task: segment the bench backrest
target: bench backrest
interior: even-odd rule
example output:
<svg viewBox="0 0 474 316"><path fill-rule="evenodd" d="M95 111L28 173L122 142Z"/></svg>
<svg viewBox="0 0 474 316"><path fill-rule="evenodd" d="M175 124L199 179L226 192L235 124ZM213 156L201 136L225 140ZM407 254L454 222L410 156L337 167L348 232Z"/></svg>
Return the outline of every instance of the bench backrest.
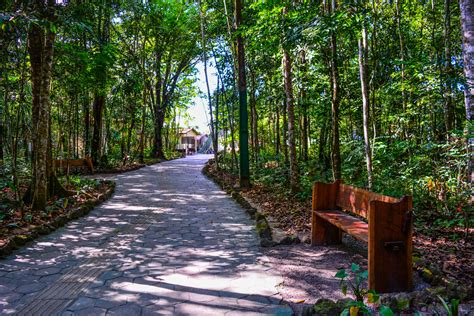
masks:
<svg viewBox="0 0 474 316"><path fill-rule="evenodd" d="M368 214L369 206L370 201L374 200L391 203L396 203L400 201L399 199L393 197L387 196L372 192L359 188L344 184L340 184L339 187L336 200L336 205L343 210L349 211L365 218L368 218Z"/></svg>
<svg viewBox="0 0 474 316"><path fill-rule="evenodd" d="M94 171L93 166L91 158L85 158L81 159L73 159L59 160L55 160L53 161L55 169L56 168L61 168L66 169L72 167L87 167L87 168L92 174Z"/></svg>
<svg viewBox="0 0 474 316"><path fill-rule="evenodd" d="M359 188L343 184L341 180L338 180L333 183L329 183L315 182L313 188L312 210L340 209L351 212L365 218L369 219L369 214L370 204L377 203L379 209L383 205L390 208L394 207L397 208L401 207L401 212L411 211L412 204L412 200L411 196L405 196L400 199L372 192Z"/></svg>

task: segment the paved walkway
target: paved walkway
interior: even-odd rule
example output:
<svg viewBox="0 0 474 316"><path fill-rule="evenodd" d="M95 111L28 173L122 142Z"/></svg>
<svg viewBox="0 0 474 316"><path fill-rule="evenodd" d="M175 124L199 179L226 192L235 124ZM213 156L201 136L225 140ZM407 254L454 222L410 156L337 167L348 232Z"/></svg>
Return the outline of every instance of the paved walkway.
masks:
<svg viewBox="0 0 474 316"><path fill-rule="evenodd" d="M149 315L291 315L291 310L282 303L277 289L283 279L271 267L260 251L253 223L239 206L200 172L209 156L198 155L151 166L132 172L116 176L117 188L113 197L85 217L75 221L47 236L41 238L4 260L0 260L0 315L16 314L23 315Z"/></svg>

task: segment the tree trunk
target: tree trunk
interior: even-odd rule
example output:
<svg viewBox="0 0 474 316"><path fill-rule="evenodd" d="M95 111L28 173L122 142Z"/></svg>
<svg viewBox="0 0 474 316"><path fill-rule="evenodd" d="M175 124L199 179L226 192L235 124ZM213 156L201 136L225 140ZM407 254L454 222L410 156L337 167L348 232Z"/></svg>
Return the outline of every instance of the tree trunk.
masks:
<svg viewBox="0 0 474 316"><path fill-rule="evenodd" d="M453 70L451 59L451 12L450 8L451 4L451 0L445 0L445 18L444 37L445 59L445 83L444 81L445 88L445 92L444 94L445 98L444 102L445 112L445 122L446 134L448 140L449 138L449 132L453 129L454 115L454 107L452 97L452 92Z"/></svg>
<svg viewBox="0 0 474 316"><path fill-rule="evenodd" d="M31 71L31 77L33 101L32 110L32 127L33 133L36 137L33 138L33 148L32 171L33 176L32 187L32 206L33 210L41 211L45 209L48 196L47 167L47 146L49 115L49 90L44 92L43 79L42 72L44 71L42 54L45 49L44 43L45 34L39 25L32 24L29 31L28 38L28 49L30 57Z"/></svg>
<svg viewBox="0 0 474 316"><path fill-rule="evenodd" d="M233 100L230 105L228 101L227 104L227 108L229 124L230 129L231 141L231 155L232 157L231 162L232 160L231 167L232 171L236 168L237 162L237 157L235 145L236 143L235 136L234 132L235 132L234 116L233 105Z"/></svg>
<svg viewBox="0 0 474 316"><path fill-rule="evenodd" d="M0 167L3 166L4 152L4 137L5 139L4 130L4 108L6 108L8 104L9 99L8 90L8 77L6 74L4 77L5 79L4 86L3 105L0 105Z"/></svg>
<svg viewBox="0 0 474 316"><path fill-rule="evenodd" d="M135 118L135 113L132 113L131 122L130 121L130 126L127 133L126 150L126 154L129 155L130 155L131 151L131 141L133 132L135 128L136 119ZM127 157L124 158L127 159ZM135 110L135 107L134 108Z"/></svg>
<svg viewBox="0 0 474 316"><path fill-rule="evenodd" d="M7 71L6 66L8 59L8 42L7 35L5 31L0 29L0 71L3 75L3 87L4 91L3 98L3 104L0 104L0 168L4 167L3 166L4 152L4 138L6 137L4 134L4 110L8 103L8 75Z"/></svg>
<svg viewBox="0 0 474 316"><path fill-rule="evenodd" d="M90 131L90 112L89 95L86 96L83 106L84 114L84 153L85 157L90 157L91 155Z"/></svg>
<svg viewBox="0 0 474 316"><path fill-rule="evenodd" d="M308 161L309 143L308 145L309 124L308 105L307 101L306 88L306 81L305 79L307 71L306 60L306 54L305 50L301 50L301 63L303 71L301 82L301 96L302 118L303 122L302 127L302 136L301 134L302 142L302 155L304 161Z"/></svg>
<svg viewBox="0 0 474 316"><path fill-rule="evenodd" d="M251 137L253 148L254 161L256 165L258 162L259 153L258 132L258 115L256 105L256 89L255 76L254 72L250 69L251 83L250 105L251 117L251 127L252 131L251 133Z"/></svg>
<svg viewBox="0 0 474 316"><path fill-rule="evenodd" d="M276 113L275 128L276 138L275 151L277 158L280 154L281 139L280 134L280 107L277 103L275 106Z"/></svg>
<svg viewBox="0 0 474 316"><path fill-rule="evenodd" d="M201 40L203 52L202 53L202 57L204 65L204 69L206 88L208 100L208 104L210 117L210 129L214 150L214 158L217 170L218 168L219 170L218 157L217 130L216 130L213 113L212 104L212 100L209 83L207 67L207 54L206 47L205 24L205 18L204 13L202 9L201 1L199 0L199 10L201 21Z"/></svg>
<svg viewBox="0 0 474 316"><path fill-rule="evenodd" d="M284 160L285 164L288 164L289 160L288 149L288 129L287 110L287 102L286 98L284 98L283 105L283 117L282 122L283 126L282 143L282 148L284 156Z"/></svg>
<svg viewBox="0 0 474 316"><path fill-rule="evenodd" d="M214 128L214 134L213 143L215 150L214 157L215 155L215 161L217 162L219 146L219 95L219 81L218 79L217 85L215 107ZM224 91L222 91L222 96L224 95Z"/></svg>
<svg viewBox="0 0 474 316"><path fill-rule="evenodd" d="M146 81L147 79L145 68L145 57L142 57L141 64L141 70L143 78L145 82L143 87L142 96L142 103L143 101L142 107L141 126L139 142L139 161L140 163L144 163L144 159L145 137L146 116L146 112L148 97L147 93L148 93ZM146 41L144 38L142 46L142 50L144 51L146 46Z"/></svg>
<svg viewBox="0 0 474 316"><path fill-rule="evenodd" d="M139 161L140 163L144 163L144 158L145 132L146 112L146 88L144 88L144 92L143 93L144 95L142 109L141 126L139 142Z"/></svg>
<svg viewBox="0 0 474 316"><path fill-rule="evenodd" d="M50 110L50 86L52 70L54 39L55 41L55 33L50 28L45 29L36 24L31 24L28 34L28 52L30 56L32 91L33 98L32 113L33 133L35 136L33 139L33 149L32 170L33 172L32 183L25 197L25 201L32 203L32 210L41 211L45 209L49 197L54 194L63 194L65 193L54 174L51 157ZM42 14L44 19L51 21L54 19L54 0L48 0L46 3L42 2L36 2L32 7L32 9Z"/></svg>
<svg viewBox="0 0 474 316"><path fill-rule="evenodd" d="M93 112L93 116L94 120L93 125L93 134L91 146L91 156L94 166L98 165L101 161L103 143L102 145L103 128L102 130L103 124L103 115L105 103L105 96L99 94L94 97Z"/></svg>
<svg viewBox="0 0 474 316"><path fill-rule="evenodd" d="M164 121L164 115L163 111L158 111L156 118L155 116L154 127L154 136L153 147L152 154L153 152L153 157L156 158L164 160L166 158L165 157L163 149L162 132Z"/></svg>
<svg viewBox="0 0 474 316"><path fill-rule="evenodd" d="M297 158L296 150L295 129L295 119L294 100L292 80L292 69L291 58L288 49L284 47L283 52L283 65L284 83L286 99L287 110L288 116L288 137L290 156L289 154L290 170L290 186L292 193L296 193L298 190L299 182ZM283 16L287 15L287 9L286 6L283 10Z"/></svg>
<svg viewBox="0 0 474 316"><path fill-rule="evenodd" d="M401 26L402 24L401 19L402 21L400 2L401 0L396 0L396 18L399 40L400 59L401 65L401 85L402 101L402 105L403 115L407 114L406 113L407 107L407 98L405 86L406 77L405 64L405 47L402 29ZM406 123L401 122L402 126L403 136L405 140L407 137Z"/></svg>
<svg viewBox="0 0 474 316"><path fill-rule="evenodd" d="M466 133L468 136L468 179L469 183L472 183L473 173L472 175L473 158L472 149L474 145L473 130L474 108L474 0L461 0L460 3L461 19L464 49L463 53L464 57L464 72L466 79L466 87L464 91L465 99L466 118L467 122Z"/></svg>
<svg viewBox="0 0 474 316"><path fill-rule="evenodd" d="M370 142L369 127L369 110L370 106L369 101L370 99L368 87L367 58L368 54L367 43L367 33L366 28L364 23L362 30L362 38L358 40L359 57L358 55L360 77L362 98L363 108L363 125L364 139L366 162L368 182L368 189L371 190L373 185L372 172L372 162Z"/></svg>
<svg viewBox="0 0 474 316"><path fill-rule="evenodd" d="M323 175L324 171L328 166L328 161L327 156L325 152L325 146L326 148L328 130L327 125L328 118L324 119L323 124L320 130L319 140L318 157L319 164L321 165L321 174Z"/></svg>
<svg viewBox="0 0 474 316"><path fill-rule="evenodd" d="M331 61L331 72L332 96L331 104L332 122L332 162L333 176L334 180L340 179L342 175L341 174L340 139L339 138L339 107L340 99L339 95L340 91L339 82L338 56L337 47L337 41L335 31L331 31L330 39ZM336 8L336 0L332 0L331 10L334 12Z"/></svg>

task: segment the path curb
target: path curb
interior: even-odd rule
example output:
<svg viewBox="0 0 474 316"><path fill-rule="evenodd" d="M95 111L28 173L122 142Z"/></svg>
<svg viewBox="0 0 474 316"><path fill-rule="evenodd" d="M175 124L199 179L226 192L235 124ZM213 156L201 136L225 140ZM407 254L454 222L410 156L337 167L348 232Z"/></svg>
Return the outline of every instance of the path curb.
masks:
<svg viewBox="0 0 474 316"><path fill-rule="evenodd" d="M79 206L71 210L67 213L56 217L50 222L37 226L21 235L17 235L7 241L4 245L0 247L0 258L4 258L11 254L14 250L19 249L27 243L43 235L47 235L71 221L87 215L95 207L111 197L115 190L116 183L109 180L102 180L109 185L105 192L98 197L90 199Z"/></svg>
<svg viewBox="0 0 474 316"><path fill-rule="evenodd" d="M263 247L271 247L276 245L279 243L274 242L272 238L272 230L266 217L254 207L236 190L230 186L221 179L213 175L209 170L210 166L213 162L213 159L210 159L205 165L202 170L202 173L207 177L214 182L220 187L238 203L255 222L256 231L260 239L260 245Z"/></svg>

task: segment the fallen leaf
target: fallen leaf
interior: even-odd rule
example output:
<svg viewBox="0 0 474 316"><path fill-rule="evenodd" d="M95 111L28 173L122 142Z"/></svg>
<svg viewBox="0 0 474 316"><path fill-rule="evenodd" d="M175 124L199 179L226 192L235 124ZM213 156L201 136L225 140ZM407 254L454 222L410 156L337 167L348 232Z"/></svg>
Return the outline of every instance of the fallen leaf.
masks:
<svg viewBox="0 0 474 316"><path fill-rule="evenodd" d="M293 302L298 304L306 302L305 301L305 299L296 299L298 300L293 300Z"/></svg>

